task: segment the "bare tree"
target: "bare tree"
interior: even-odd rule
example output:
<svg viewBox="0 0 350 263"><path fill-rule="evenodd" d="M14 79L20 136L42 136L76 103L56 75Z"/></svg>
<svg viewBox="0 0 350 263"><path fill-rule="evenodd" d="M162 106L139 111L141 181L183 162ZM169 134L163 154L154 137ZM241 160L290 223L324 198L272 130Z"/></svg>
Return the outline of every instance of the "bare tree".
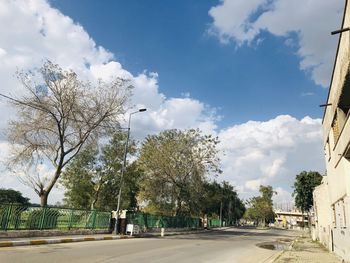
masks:
<svg viewBox="0 0 350 263"><path fill-rule="evenodd" d="M21 181L34 189L40 198L42 207L47 205L48 196L61 174L66 165L77 155L84 146L90 142L95 141L106 132L106 128L116 126L119 119L125 111L125 106L130 95L131 87L127 79L118 78L107 84L100 80L95 84L79 80L76 74L70 70L65 70L47 60L40 69L34 72L18 72L17 75L27 93L19 98L10 98L11 102L17 111L17 118L10 122L8 132L9 141L14 145L14 150L7 166L18 173L18 169L26 169ZM51 173L45 176L41 175L37 170L37 165L51 163L53 168Z"/></svg>

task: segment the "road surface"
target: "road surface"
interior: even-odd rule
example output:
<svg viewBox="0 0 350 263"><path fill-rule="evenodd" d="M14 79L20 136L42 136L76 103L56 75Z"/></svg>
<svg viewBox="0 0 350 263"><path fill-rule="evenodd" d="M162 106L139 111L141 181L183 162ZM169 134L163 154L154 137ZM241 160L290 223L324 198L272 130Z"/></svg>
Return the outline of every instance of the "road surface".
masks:
<svg viewBox="0 0 350 263"><path fill-rule="evenodd" d="M58 262L77 263L101 262L105 263L116 262L155 262L159 263L164 262L168 263L177 262L228 262L232 263L257 262L268 262L278 251L261 248L255 245L262 242L274 241L284 239L294 239L298 232L283 230L261 230L237 228L230 228L223 230L217 230L188 235L182 235L154 238L140 238L104 241L99 241L59 244L19 247L0 248L0 263L39 263L43 262L54 263Z"/></svg>

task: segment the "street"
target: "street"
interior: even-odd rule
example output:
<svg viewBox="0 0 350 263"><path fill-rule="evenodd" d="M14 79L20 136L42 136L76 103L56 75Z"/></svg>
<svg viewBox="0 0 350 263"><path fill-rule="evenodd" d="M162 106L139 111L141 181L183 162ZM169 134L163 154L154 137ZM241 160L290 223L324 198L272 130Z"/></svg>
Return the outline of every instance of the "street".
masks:
<svg viewBox="0 0 350 263"><path fill-rule="evenodd" d="M158 238L140 238L105 241L85 242L49 245L18 247L0 248L0 263L15 263L48 262L52 263L59 262L158 262L234 262L240 263L247 262L268 262L278 251L261 248L255 245L264 242L272 242L278 240L293 240L298 234L298 232L292 231L271 229L269 230L260 230L244 228L230 228L223 230L214 230L202 233L187 235L181 235Z"/></svg>

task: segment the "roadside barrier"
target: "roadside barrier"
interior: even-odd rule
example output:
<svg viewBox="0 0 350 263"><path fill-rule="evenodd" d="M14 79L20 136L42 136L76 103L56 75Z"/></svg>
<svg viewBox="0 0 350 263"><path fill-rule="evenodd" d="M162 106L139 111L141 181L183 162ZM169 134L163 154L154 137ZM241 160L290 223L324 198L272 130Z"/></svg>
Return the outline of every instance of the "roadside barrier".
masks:
<svg viewBox="0 0 350 263"><path fill-rule="evenodd" d="M109 229L111 212L103 212L95 210L85 210L50 207L26 206L15 204L0 204L0 230L32 230L55 229Z"/></svg>
<svg viewBox="0 0 350 263"><path fill-rule="evenodd" d="M188 217L182 216L175 216L155 215L146 213L136 212L128 212L126 215L128 224L132 224L137 225L142 229L159 228L188 228L195 229L203 227L202 220L201 218ZM220 219L208 219L208 227L220 227Z"/></svg>
<svg viewBox="0 0 350 263"><path fill-rule="evenodd" d="M87 229L110 229L111 216L111 212L106 212L94 210L84 210L53 207L43 207L30 205L26 206L18 204L0 204L0 230L54 230ZM137 212L127 212L126 217L127 224L131 224L138 225L141 230L156 228L180 228L195 229L203 227L203 222L200 218L181 216L171 216L159 215ZM208 227L220 227L220 219L208 219Z"/></svg>

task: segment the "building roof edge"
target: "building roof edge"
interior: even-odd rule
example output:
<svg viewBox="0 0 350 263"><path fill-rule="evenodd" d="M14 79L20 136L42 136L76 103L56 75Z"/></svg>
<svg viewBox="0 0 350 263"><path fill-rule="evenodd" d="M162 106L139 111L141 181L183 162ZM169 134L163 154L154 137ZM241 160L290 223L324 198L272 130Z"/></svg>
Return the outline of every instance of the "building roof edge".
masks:
<svg viewBox="0 0 350 263"><path fill-rule="evenodd" d="M342 33L340 33L339 36L337 49L336 54L334 61L333 69L330 83L328 91L327 100L327 104L329 100L330 93L332 86L334 75L336 63L337 61L340 44ZM341 27L342 29L344 25L345 18L348 2L348 0L345 0L345 5L344 9L342 22ZM325 107L323 116L322 120L322 124L323 124L327 108L328 107Z"/></svg>

